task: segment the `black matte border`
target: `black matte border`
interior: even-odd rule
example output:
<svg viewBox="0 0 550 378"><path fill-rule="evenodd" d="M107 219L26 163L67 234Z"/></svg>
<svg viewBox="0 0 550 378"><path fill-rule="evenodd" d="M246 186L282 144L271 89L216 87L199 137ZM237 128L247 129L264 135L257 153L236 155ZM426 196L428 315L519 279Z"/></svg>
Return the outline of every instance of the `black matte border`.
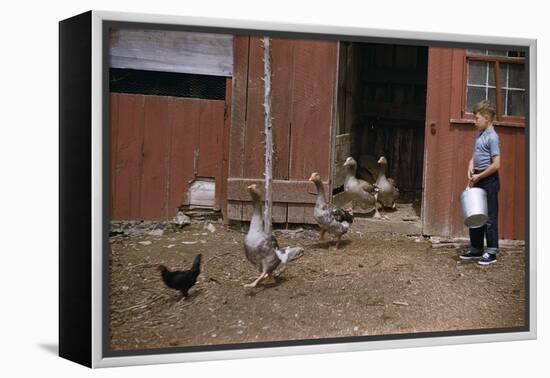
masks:
<svg viewBox="0 0 550 378"><path fill-rule="evenodd" d="M91 41L92 35L91 26L92 11L59 22L59 356L86 366L91 367L92 335L92 300L91 233L92 216L91 209L91 107L91 60L92 52Z"/></svg>

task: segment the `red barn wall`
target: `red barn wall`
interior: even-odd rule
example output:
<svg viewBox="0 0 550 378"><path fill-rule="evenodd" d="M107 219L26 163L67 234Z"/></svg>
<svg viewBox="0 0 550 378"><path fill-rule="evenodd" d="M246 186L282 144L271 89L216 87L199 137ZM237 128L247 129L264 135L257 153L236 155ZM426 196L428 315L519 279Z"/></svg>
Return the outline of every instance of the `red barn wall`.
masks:
<svg viewBox="0 0 550 378"><path fill-rule="evenodd" d="M462 119L462 103L465 68L465 49L430 48L429 54L428 73L427 107L425 139L423 210L422 211L423 231L427 235L468 236L468 229L464 226L459 197L467 184L466 174L468 163L472 155L475 136L475 127L472 119ZM501 148L501 166L500 171L501 189L499 195L499 238L524 240L526 234L525 171L525 125L495 121L495 128L500 138Z"/></svg>
<svg viewBox="0 0 550 378"><path fill-rule="evenodd" d="M312 214L315 198L315 188L307 181L313 171L319 172L327 185L330 176L331 136L333 122L337 64L337 41L303 40L272 38L272 81L274 149L274 167L273 216L274 222L307 223L313 221ZM252 214L246 186L256 181L263 188L264 156L263 133L264 129L263 96L263 50L260 37L235 36L232 121L230 141L228 192L228 219L239 220L248 220Z"/></svg>
<svg viewBox="0 0 550 378"><path fill-rule="evenodd" d="M145 219L150 220L159 220L170 219L176 215L178 206L189 203L188 192L190 182L197 177L214 177L216 181L216 205L221 208L226 174L224 170L224 154L226 146L223 139L229 136L223 130L227 121L224 117L225 101L158 96L111 93L110 98L110 168L111 172L110 189L111 220Z"/></svg>

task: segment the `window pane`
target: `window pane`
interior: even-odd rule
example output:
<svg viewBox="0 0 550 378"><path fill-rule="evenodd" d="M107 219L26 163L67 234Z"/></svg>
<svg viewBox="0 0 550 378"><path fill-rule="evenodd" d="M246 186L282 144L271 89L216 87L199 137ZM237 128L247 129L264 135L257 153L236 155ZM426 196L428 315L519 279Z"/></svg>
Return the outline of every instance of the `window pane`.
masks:
<svg viewBox="0 0 550 378"><path fill-rule="evenodd" d="M509 90L508 93L508 102L507 111L508 109L507 115L524 116L525 91L521 91Z"/></svg>
<svg viewBox="0 0 550 378"><path fill-rule="evenodd" d="M483 49L467 49L467 52L471 54L482 55L486 55L487 50Z"/></svg>
<svg viewBox="0 0 550 378"><path fill-rule="evenodd" d="M482 87L472 87L468 86L467 91L467 112L471 113L473 109L473 106L480 101L485 100L487 92L486 93L486 88Z"/></svg>
<svg viewBox="0 0 550 378"><path fill-rule="evenodd" d="M507 100L507 96L506 98L508 91L505 89L501 89L500 94L501 98L501 102L503 107L500 112L501 114L506 115L508 114L508 109L507 104L508 106Z"/></svg>
<svg viewBox="0 0 550 378"><path fill-rule="evenodd" d="M500 67L500 83L501 87L505 88L508 87L508 76L509 64L507 64L501 63L499 67Z"/></svg>
<svg viewBox="0 0 550 378"><path fill-rule="evenodd" d="M525 52L523 51L517 51L493 49L490 50L486 49L466 49L467 53L473 55L481 55L498 56L521 57L525 57Z"/></svg>
<svg viewBox="0 0 550 378"><path fill-rule="evenodd" d="M499 56L507 56L507 53L509 53L505 50L488 50L488 55Z"/></svg>
<svg viewBox="0 0 550 378"><path fill-rule="evenodd" d="M487 77L487 63L479 61L469 61L468 78L468 84L486 85Z"/></svg>
<svg viewBox="0 0 550 378"><path fill-rule="evenodd" d="M501 86L504 88L518 88L525 89L525 80L524 65L520 64L500 64L500 74Z"/></svg>
<svg viewBox="0 0 550 378"><path fill-rule="evenodd" d="M511 57L525 57L525 52L523 51L508 51L508 56Z"/></svg>
<svg viewBox="0 0 550 378"><path fill-rule="evenodd" d="M510 64L509 67L509 80L508 87L513 88L520 88L525 89L524 69L524 65L514 64Z"/></svg>

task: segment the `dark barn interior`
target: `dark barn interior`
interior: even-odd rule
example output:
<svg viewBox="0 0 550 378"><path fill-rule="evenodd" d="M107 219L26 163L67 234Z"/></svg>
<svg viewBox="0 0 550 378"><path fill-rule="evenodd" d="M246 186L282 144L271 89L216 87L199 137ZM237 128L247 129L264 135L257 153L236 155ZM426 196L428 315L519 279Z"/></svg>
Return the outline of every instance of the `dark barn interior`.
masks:
<svg viewBox="0 0 550 378"><path fill-rule="evenodd" d="M355 43L341 43L340 49L337 145L336 149L347 150L358 163L358 176L370 182L375 182L378 174L377 159L383 155L388 161L387 176L395 180L400 192L400 203L413 203L419 213L422 190L424 147L424 133L426 105L428 47ZM341 190L342 180L335 177L335 192ZM339 141L345 146L338 146L338 139L345 135L350 136ZM342 170L336 166L336 171Z"/></svg>

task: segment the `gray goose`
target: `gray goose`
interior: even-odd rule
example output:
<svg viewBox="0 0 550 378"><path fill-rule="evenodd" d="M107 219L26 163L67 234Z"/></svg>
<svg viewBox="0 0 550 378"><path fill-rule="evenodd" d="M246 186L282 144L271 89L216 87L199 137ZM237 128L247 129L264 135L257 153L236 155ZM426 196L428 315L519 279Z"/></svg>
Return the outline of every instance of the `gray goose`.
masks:
<svg viewBox="0 0 550 378"><path fill-rule="evenodd" d="M332 204L326 203L325 193L320 174L315 172L310 175L309 181L312 181L315 185L317 189L317 198L314 210L314 217L320 227L320 241L324 240L324 235L327 232L337 238L336 249L338 249L342 236L348 231L353 220L353 213L349 211L346 211Z"/></svg>
<svg viewBox="0 0 550 378"><path fill-rule="evenodd" d="M272 235L265 234L262 213L261 194L256 184L248 186L248 190L253 202L253 214L251 220L249 231L245 237L244 244L245 254L247 258L254 266L258 267L260 274L254 282L245 285L245 287L254 287L261 281L268 279L279 265L281 262L284 268L287 263L296 259L302 256L304 252L303 247L290 247L280 248L276 238Z"/></svg>
<svg viewBox="0 0 550 378"><path fill-rule="evenodd" d="M250 262L259 269L260 274L254 282L250 284L246 284L245 287L255 287L260 281L264 280L277 268L281 261L275 251L279 249L279 245L276 239L273 235L269 235L264 232L263 218L261 212L261 195L256 185L254 184L247 187L253 203L253 214L251 219L249 231L245 237L244 242L245 255Z"/></svg>
<svg viewBox="0 0 550 378"><path fill-rule="evenodd" d="M378 163L381 167L379 175L376 182L376 186L378 187L378 192L377 201L385 208L389 208L396 209L396 201L399 197L399 191L396 185L394 180L386 177L386 171L388 163L385 157L381 156L378 161Z"/></svg>
<svg viewBox="0 0 550 378"><path fill-rule="evenodd" d="M344 183L344 190L353 201L358 203L365 210L369 212L375 210L375 217L380 217L376 203L376 193L378 190L377 186L356 177L357 167L357 163L353 157L348 157L343 165L346 169L346 177Z"/></svg>

